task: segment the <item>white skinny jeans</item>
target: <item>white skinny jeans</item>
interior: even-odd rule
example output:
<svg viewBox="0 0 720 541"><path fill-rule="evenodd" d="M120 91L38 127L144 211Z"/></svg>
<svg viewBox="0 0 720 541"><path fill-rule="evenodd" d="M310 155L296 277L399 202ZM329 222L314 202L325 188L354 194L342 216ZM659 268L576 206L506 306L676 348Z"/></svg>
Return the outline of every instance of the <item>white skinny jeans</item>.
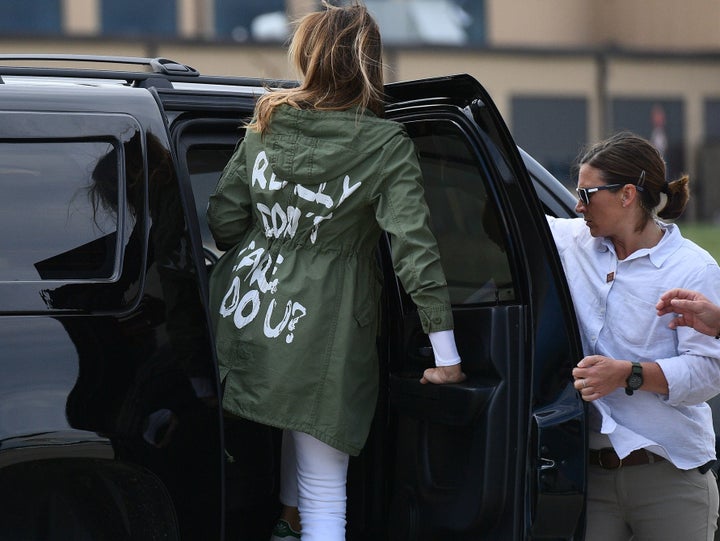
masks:
<svg viewBox="0 0 720 541"><path fill-rule="evenodd" d="M302 531L301 536L302 541L344 541L346 521L346 486L349 455L330 446L305 433L285 430L282 437L280 502L286 506L299 507Z"/></svg>

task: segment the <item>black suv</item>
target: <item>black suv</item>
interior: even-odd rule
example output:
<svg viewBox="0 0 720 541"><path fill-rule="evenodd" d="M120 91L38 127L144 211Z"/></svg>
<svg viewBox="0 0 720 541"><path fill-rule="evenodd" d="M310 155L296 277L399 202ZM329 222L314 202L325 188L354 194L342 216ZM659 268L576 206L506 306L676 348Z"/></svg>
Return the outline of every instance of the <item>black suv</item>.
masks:
<svg viewBox="0 0 720 541"><path fill-rule="evenodd" d="M266 540L278 509L278 431L226 416L211 395L220 395L207 302L207 276L218 256L204 219L208 198L239 139L258 94L292 82L201 75L193 68L164 59L46 55L0 55L0 500L0 540ZM387 117L403 123L416 144L424 174L428 200L453 303L458 345L469 379L460 385L422 386L418 377L433 359L415 309L391 270L389 241L383 238L376 253L384 273L383 324L376 343L381 359L381 390L371 435L361 455L351 460L348 491L348 539L369 541L582 539L586 444L584 405L571 385L570 367L582 356L572 304L544 214L574 216L575 198L516 145L484 88L470 76L458 75L387 85Z"/></svg>

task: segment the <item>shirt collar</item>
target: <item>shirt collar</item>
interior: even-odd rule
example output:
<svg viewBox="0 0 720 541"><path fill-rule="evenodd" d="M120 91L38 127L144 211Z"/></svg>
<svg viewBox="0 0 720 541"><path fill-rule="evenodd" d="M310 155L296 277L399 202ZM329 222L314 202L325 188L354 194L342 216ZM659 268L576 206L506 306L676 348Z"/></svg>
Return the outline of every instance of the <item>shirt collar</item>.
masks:
<svg viewBox="0 0 720 541"><path fill-rule="evenodd" d="M660 268L670 255L678 249L683 240L679 228L674 224L667 224L658 220L657 223L664 232L663 236L657 245L651 248L646 248L638 250L626 258L626 261L648 256L651 262L655 267ZM614 253L614 247L611 241L605 237L600 238L593 238L595 251L602 252L610 251Z"/></svg>

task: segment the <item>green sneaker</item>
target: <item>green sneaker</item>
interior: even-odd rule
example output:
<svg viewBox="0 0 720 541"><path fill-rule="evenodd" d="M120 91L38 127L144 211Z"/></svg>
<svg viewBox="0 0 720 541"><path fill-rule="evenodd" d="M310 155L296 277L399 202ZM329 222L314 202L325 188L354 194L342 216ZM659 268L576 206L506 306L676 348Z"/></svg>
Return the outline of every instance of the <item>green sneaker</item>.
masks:
<svg viewBox="0 0 720 541"><path fill-rule="evenodd" d="M280 518L274 527L270 541L289 541L295 539L301 539L300 532L294 531L288 522Z"/></svg>

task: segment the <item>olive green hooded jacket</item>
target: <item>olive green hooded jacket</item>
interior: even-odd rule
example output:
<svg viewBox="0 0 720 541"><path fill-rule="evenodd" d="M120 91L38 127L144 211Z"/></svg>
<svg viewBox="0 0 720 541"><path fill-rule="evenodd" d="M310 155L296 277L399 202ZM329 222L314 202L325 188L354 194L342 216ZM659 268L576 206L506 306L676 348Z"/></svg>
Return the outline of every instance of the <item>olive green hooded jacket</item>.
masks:
<svg viewBox="0 0 720 541"><path fill-rule="evenodd" d="M269 130L264 136L249 131L224 170L208 208L208 222L218 247L227 251L213 270L210 291L221 380L224 384L223 407L229 413L272 426L304 432L344 452L357 456L365 443L374 412L378 389L376 338L379 317L380 275L375 254L382 228L390 234L395 271L418 307L425 332L451 329L454 324L436 242L428 226L428 217L414 145L400 124L379 118L368 112L300 110L283 105L274 111Z"/></svg>

